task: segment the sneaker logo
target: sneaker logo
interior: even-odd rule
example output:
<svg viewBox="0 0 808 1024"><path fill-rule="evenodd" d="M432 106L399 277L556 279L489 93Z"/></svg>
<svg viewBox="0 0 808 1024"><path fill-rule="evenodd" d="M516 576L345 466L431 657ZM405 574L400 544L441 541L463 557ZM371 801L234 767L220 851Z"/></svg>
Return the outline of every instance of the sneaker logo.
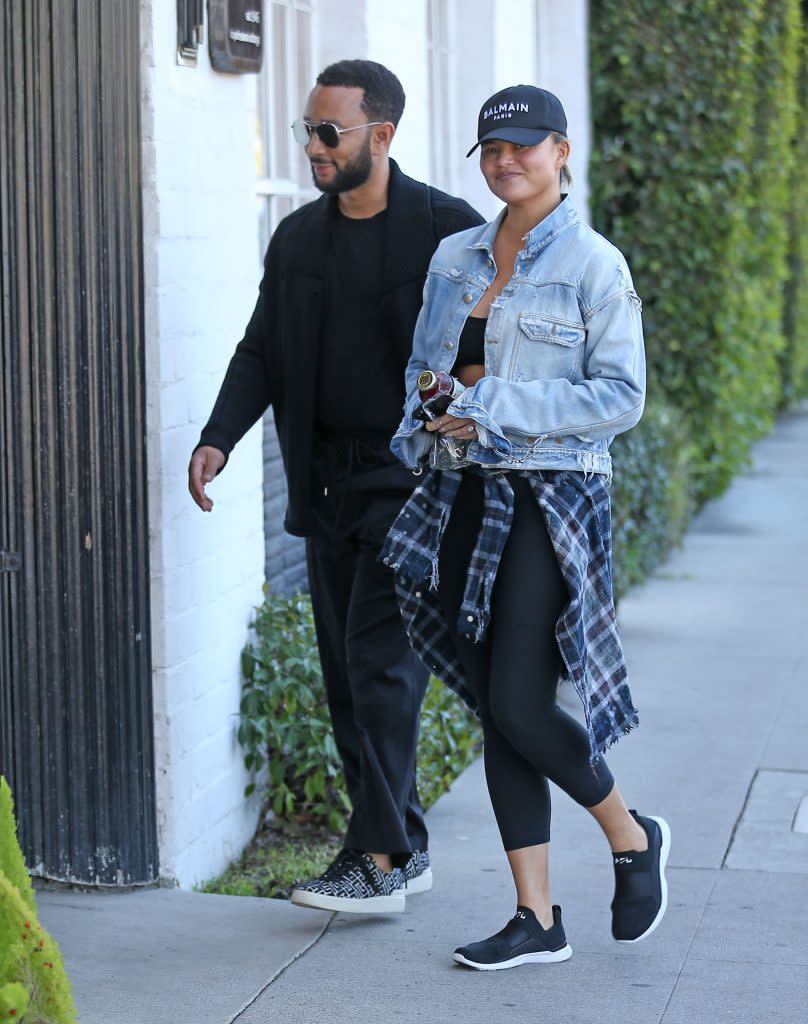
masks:
<svg viewBox="0 0 808 1024"><path fill-rule="evenodd" d="M629 864L633 863L633 858L621 856L622 857L614 857L614 864Z"/></svg>
<svg viewBox="0 0 808 1024"><path fill-rule="evenodd" d="M526 916L525 913L518 909L515 916L521 919L526 920Z"/></svg>

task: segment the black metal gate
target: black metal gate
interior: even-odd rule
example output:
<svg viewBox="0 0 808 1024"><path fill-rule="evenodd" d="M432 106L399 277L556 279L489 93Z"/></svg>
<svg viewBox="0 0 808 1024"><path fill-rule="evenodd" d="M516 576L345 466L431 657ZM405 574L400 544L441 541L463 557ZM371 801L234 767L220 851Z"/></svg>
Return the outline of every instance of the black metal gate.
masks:
<svg viewBox="0 0 808 1024"><path fill-rule="evenodd" d="M140 142L139 3L126 0L5 0L0 5L0 652L0 771L9 779L16 801L22 844L32 871L43 876L101 884L128 884L153 880L157 875L150 673L145 449Z"/></svg>

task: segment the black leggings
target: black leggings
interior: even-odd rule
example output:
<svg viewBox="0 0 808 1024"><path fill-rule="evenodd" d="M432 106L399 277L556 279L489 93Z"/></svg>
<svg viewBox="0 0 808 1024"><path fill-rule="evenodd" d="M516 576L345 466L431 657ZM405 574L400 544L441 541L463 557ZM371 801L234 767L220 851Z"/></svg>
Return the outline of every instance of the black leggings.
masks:
<svg viewBox="0 0 808 1024"><path fill-rule="evenodd" d="M440 555L439 600L450 629L468 685L477 700L484 733L484 761L488 788L505 851L546 843L550 837L549 778L578 803L590 808L608 796L615 783L602 757L593 767L589 763L590 750L586 729L556 704L556 692L562 665L555 634L556 622L569 596L543 517L527 479L514 475L509 476L515 495L514 519L503 553L492 597L491 619L486 639L478 644L456 631L468 566L482 519L483 481L480 475L464 472L442 543Z"/></svg>

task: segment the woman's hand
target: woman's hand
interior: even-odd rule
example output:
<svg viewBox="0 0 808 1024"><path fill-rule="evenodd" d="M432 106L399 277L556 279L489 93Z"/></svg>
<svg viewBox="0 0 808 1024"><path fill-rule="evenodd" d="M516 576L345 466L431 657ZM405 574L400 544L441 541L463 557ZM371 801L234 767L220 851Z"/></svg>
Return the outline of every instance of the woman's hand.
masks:
<svg viewBox="0 0 808 1024"><path fill-rule="evenodd" d="M475 422L471 419L453 416L447 413L425 424L426 430L432 432L437 432L441 435L459 440L475 440L477 435Z"/></svg>

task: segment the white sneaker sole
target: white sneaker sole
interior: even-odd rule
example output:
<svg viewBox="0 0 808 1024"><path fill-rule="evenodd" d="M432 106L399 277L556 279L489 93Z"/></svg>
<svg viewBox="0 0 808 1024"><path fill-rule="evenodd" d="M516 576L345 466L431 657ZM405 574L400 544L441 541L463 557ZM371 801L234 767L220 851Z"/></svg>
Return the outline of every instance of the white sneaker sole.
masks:
<svg viewBox="0 0 808 1024"><path fill-rule="evenodd" d="M633 939L618 939L617 941L623 944L632 944L644 940L654 931L661 921L666 911L668 899L668 890L665 872L670 850L671 840L671 831L669 825L662 817L648 816L650 820L656 821L660 828L662 837L660 859L661 906L650 926L639 936Z"/></svg>
<svg viewBox="0 0 808 1024"><path fill-rule="evenodd" d="M416 895L431 890L433 886L433 878L431 868L427 868L423 872L407 883L405 887L396 891L405 895Z"/></svg>
<svg viewBox="0 0 808 1024"><path fill-rule="evenodd" d="M289 900L294 905L307 908L358 914L386 914L404 912L406 902L403 890L388 895L363 898L339 897L312 892L302 889L293 889Z"/></svg>
<svg viewBox="0 0 808 1024"><path fill-rule="evenodd" d="M527 964L542 964L560 962L568 960L572 954L571 948L568 944L560 950L523 954L502 962L490 964L478 963L468 959L456 951L453 955L455 961L477 970L486 971L493 971L506 969Z"/></svg>

